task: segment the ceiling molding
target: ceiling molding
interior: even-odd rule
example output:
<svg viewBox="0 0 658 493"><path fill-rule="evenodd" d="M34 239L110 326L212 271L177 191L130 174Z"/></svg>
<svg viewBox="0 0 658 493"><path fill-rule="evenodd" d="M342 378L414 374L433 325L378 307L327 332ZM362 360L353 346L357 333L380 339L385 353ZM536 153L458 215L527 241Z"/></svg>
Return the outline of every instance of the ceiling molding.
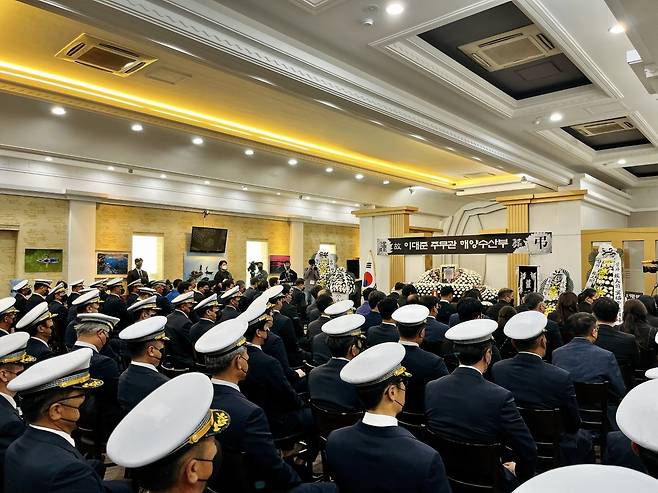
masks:
<svg viewBox="0 0 658 493"><path fill-rule="evenodd" d="M322 12L339 4L346 0L288 0L293 4L313 14L317 14Z"/></svg>
<svg viewBox="0 0 658 493"><path fill-rule="evenodd" d="M635 125L654 146L658 147L658 134L655 130L642 115L639 110L629 112L628 116L632 121Z"/></svg>
<svg viewBox="0 0 658 493"><path fill-rule="evenodd" d="M556 145L570 154L588 163L591 163L595 155L595 151L588 148L583 144L559 128L553 129L540 130L534 133L550 143Z"/></svg>
<svg viewBox="0 0 658 493"><path fill-rule="evenodd" d="M540 175L559 184L567 184L573 173L556 162L512 143L503 142L504 146L490 145L486 130L436 106L432 106L413 96L391 88L371 79L366 79L357 74L355 68L350 72L325 60L320 59L281 40L265 34L264 26L258 24L259 28L245 24L235 13L218 5L216 10L212 11L193 1L167 0L166 4L149 0L94 0L94 3L102 4L152 24L296 80L397 120L403 123L521 168L534 175ZM253 34L263 32L257 40ZM217 15L217 8L225 15Z"/></svg>

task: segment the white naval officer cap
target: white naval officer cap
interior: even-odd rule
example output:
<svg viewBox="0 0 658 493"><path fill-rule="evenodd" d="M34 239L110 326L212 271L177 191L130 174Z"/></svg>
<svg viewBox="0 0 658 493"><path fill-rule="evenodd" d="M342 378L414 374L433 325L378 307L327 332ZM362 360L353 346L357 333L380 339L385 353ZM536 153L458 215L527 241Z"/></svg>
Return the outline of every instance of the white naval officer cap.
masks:
<svg viewBox="0 0 658 493"><path fill-rule="evenodd" d="M31 336L26 332L18 332L12 333L0 338L0 365L7 364L25 364L34 362L37 359L27 354L26 349L27 343Z"/></svg>
<svg viewBox="0 0 658 493"><path fill-rule="evenodd" d="M77 318L81 320L80 324L75 325L76 331L81 324L88 322L95 322L106 326L108 331L112 331L114 327L120 320L119 318L100 313L83 313L77 315Z"/></svg>
<svg viewBox="0 0 658 493"><path fill-rule="evenodd" d="M140 310L146 309L157 310L161 310L157 306L156 302L157 298L155 295L149 297L142 300L139 300L126 308L130 312L134 312Z"/></svg>
<svg viewBox="0 0 658 493"><path fill-rule="evenodd" d="M616 417L619 428L625 436L642 447L658 453L658 429L655 425L656 418L658 411L658 380L650 380L632 388L622 400L617 410Z"/></svg>
<svg viewBox="0 0 658 493"><path fill-rule="evenodd" d="M93 303L101 303L100 297L100 293L98 289L94 288L77 297L72 303L73 306L81 306Z"/></svg>
<svg viewBox="0 0 658 493"><path fill-rule="evenodd" d="M243 294L240 292L240 288L239 286L235 286L226 291L221 295L221 299L223 300L227 300L231 299L235 297L239 297Z"/></svg>
<svg viewBox="0 0 658 493"><path fill-rule="evenodd" d="M18 321L16 325L16 329L19 330L27 328L42 322L46 320L54 317L54 315L49 312L48 307L48 303L44 301L40 303L33 308L29 311Z"/></svg>
<svg viewBox="0 0 658 493"><path fill-rule="evenodd" d="M363 387L377 384L385 381L394 376L403 376L407 377L411 376L401 364L406 353L404 346L395 342L386 342L374 346L367 349L348 362L343 368L340 373L340 378L344 381L353 385Z"/></svg>
<svg viewBox="0 0 658 493"><path fill-rule="evenodd" d="M598 493L618 493L621 489L638 493L648 493L658 491L658 481L650 476L625 467L594 464L583 464L556 468L543 473L528 480L516 489L514 493L581 493L586 490Z"/></svg>
<svg viewBox="0 0 658 493"><path fill-rule="evenodd" d="M208 377L200 373L195 372L179 376L165 383L151 393L126 415L109 437L106 448L108 457L115 463L121 466L134 469L149 465L171 454L196 444L203 439L220 433L230 425L230 416L224 411L210 408L214 394L212 385Z"/></svg>
<svg viewBox="0 0 658 493"><path fill-rule="evenodd" d="M0 299L0 315L19 312L14 306L16 302L16 298L11 296Z"/></svg>
<svg viewBox="0 0 658 493"><path fill-rule="evenodd" d="M547 317L542 313L532 310L518 313L509 319L505 325L503 332L509 338L515 340L528 340L536 338L544 332L548 321Z"/></svg>
<svg viewBox="0 0 658 493"><path fill-rule="evenodd" d="M33 394L44 391L58 388L63 389L75 388L80 389L96 388L104 384L102 380L92 379L89 373L89 366L93 351L89 348L82 348L74 351L38 362L21 373L8 384L7 388L11 391L24 395Z"/></svg>
<svg viewBox="0 0 658 493"><path fill-rule="evenodd" d="M135 286L142 286L143 284L140 278L136 280L131 282L127 285L129 289Z"/></svg>
<svg viewBox="0 0 658 493"><path fill-rule="evenodd" d="M107 278L104 278L97 280L89 285L91 286L89 287L95 288L99 287L104 286L108 283L108 279Z"/></svg>
<svg viewBox="0 0 658 493"><path fill-rule="evenodd" d="M199 302L194 308L196 310L204 310L208 307L218 306L219 304L217 300L217 294L215 293Z"/></svg>
<svg viewBox="0 0 658 493"><path fill-rule="evenodd" d="M418 304L413 304L409 305L405 305L395 310L391 317L399 324L409 326L415 326L425 324L428 316L429 316L429 310L426 306Z"/></svg>
<svg viewBox="0 0 658 493"><path fill-rule="evenodd" d="M361 328L365 322L365 316L358 314L349 314L334 318L328 321L322 326L321 330L326 334L333 337L356 336L361 335Z"/></svg>
<svg viewBox="0 0 658 493"><path fill-rule="evenodd" d="M48 287L50 287L53 281L52 280L44 279L34 279L34 281L33 282L35 287L39 285L44 285Z"/></svg>
<svg viewBox="0 0 658 493"><path fill-rule="evenodd" d="M155 316L153 317L139 321L123 329L119 334L119 338L128 342L140 342L156 340L161 340L165 341L169 340L166 335L165 330L165 326L167 322L167 318L163 316Z"/></svg>
<svg viewBox="0 0 658 493"><path fill-rule="evenodd" d="M269 303L273 303L280 297L282 297L281 293L284 289L282 285L276 285L271 287L270 287L263 292L261 296Z"/></svg>
<svg viewBox="0 0 658 493"><path fill-rule="evenodd" d="M59 292L66 292L66 289L63 283L59 282L51 291L50 294L53 295Z"/></svg>
<svg viewBox="0 0 658 493"><path fill-rule="evenodd" d="M211 328L198 339L194 347L196 352L208 356L223 356L245 345L246 341L244 335L248 327L247 320L236 317L236 318L224 321ZM206 362L208 363L207 357Z"/></svg>
<svg viewBox="0 0 658 493"><path fill-rule="evenodd" d="M489 319L477 319L473 320L467 321L458 324L449 329L445 334L445 338L455 343L464 345L481 343L492 339L492 335L497 327L497 322Z"/></svg>
<svg viewBox="0 0 658 493"><path fill-rule="evenodd" d="M140 285L138 292L141 294L155 295L156 293L157 292L153 289L149 287L143 286Z"/></svg>
<svg viewBox="0 0 658 493"><path fill-rule="evenodd" d="M151 282L150 285L151 287L155 287L157 285L165 285L166 287L166 281L161 279L159 279Z"/></svg>
<svg viewBox="0 0 658 493"><path fill-rule="evenodd" d="M123 278L114 278L108 281L107 280L106 286L109 287L114 287L123 283Z"/></svg>
<svg viewBox="0 0 658 493"><path fill-rule="evenodd" d="M240 318L247 321L249 326L253 325L267 319L268 300L264 297L260 296L251 303L245 311L240 314L235 318Z"/></svg>
<svg viewBox="0 0 658 493"><path fill-rule="evenodd" d="M333 317L345 314L354 307L354 302L351 300L343 300L331 304L330 306L325 309L324 313L328 316Z"/></svg>
<svg viewBox="0 0 658 493"><path fill-rule="evenodd" d="M83 285L84 283L84 279L80 279L70 283L70 287L74 287L79 285Z"/></svg>
<svg viewBox="0 0 658 493"><path fill-rule="evenodd" d="M194 299L194 293L193 291L189 291L184 293L183 293L174 298L171 302L173 305L188 304L194 304L196 303Z"/></svg>
<svg viewBox="0 0 658 493"><path fill-rule="evenodd" d="M651 379L658 379L658 367L654 367L647 370L646 369L645 376L646 378Z"/></svg>
<svg viewBox="0 0 658 493"><path fill-rule="evenodd" d="M29 280L25 279L23 279L14 285L12 289L14 291L18 291L24 288L29 287Z"/></svg>

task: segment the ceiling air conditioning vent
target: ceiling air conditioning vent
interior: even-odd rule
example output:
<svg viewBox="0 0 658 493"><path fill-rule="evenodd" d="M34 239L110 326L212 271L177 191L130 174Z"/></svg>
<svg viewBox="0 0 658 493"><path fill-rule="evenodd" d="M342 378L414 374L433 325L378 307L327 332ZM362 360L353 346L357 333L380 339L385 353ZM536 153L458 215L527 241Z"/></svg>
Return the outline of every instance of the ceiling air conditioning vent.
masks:
<svg viewBox="0 0 658 493"><path fill-rule="evenodd" d="M55 55L58 58L103 71L122 77L126 77L133 74L157 60L157 59L120 47L108 42L83 33L68 44Z"/></svg>
<svg viewBox="0 0 658 493"><path fill-rule="evenodd" d="M627 117L613 119L600 121L577 125L571 127L581 134L588 137L636 129L633 124Z"/></svg>
<svg viewBox="0 0 658 493"><path fill-rule="evenodd" d="M471 173L463 175L463 178L468 179L466 180L470 179L485 178L495 176L495 174L488 172L473 172L475 173Z"/></svg>
<svg viewBox="0 0 658 493"><path fill-rule="evenodd" d="M463 45L459 46L460 50L480 65L492 72L523 64L551 56L562 52L547 36L541 32L536 25L532 24L527 26Z"/></svg>

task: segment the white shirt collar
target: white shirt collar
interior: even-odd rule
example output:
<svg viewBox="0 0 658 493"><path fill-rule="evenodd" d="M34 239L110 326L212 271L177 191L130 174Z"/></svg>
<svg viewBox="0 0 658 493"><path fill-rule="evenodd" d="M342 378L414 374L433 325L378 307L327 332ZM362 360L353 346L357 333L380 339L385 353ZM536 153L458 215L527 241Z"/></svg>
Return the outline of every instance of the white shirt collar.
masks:
<svg viewBox="0 0 658 493"><path fill-rule="evenodd" d="M35 337L32 337L30 338L38 341L45 345L46 347L50 348L50 347L47 342L46 342L39 338Z"/></svg>
<svg viewBox="0 0 658 493"><path fill-rule="evenodd" d="M256 344L250 343L246 343L247 346L249 346L257 348L262 351L262 347Z"/></svg>
<svg viewBox="0 0 658 493"><path fill-rule="evenodd" d="M221 379L211 378L211 383L226 386L232 388L238 391L240 391L240 389L238 385L234 383L226 381Z"/></svg>
<svg viewBox="0 0 658 493"><path fill-rule="evenodd" d="M435 316L429 315L428 314L427 318L435 319Z"/></svg>
<svg viewBox="0 0 658 493"><path fill-rule="evenodd" d="M0 392L0 396L4 397L10 404L14 409L17 409L17 404L14 398L11 396L7 394Z"/></svg>
<svg viewBox="0 0 658 493"><path fill-rule="evenodd" d="M232 305L228 304L223 308L230 308L234 310L238 310Z"/></svg>
<svg viewBox="0 0 658 493"><path fill-rule="evenodd" d="M41 294L37 292L35 292L33 293L44 299L45 301L46 297Z"/></svg>
<svg viewBox="0 0 658 493"><path fill-rule="evenodd" d="M468 368L472 369L476 371L482 375L482 372L477 368L473 366L468 365L464 365L460 364L459 367L462 368Z"/></svg>
<svg viewBox="0 0 658 493"><path fill-rule="evenodd" d="M174 310L182 314L187 318L189 318L189 317L186 313L179 309L176 309Z"/></svg>
<svg viewBox="0 0 658 493"><path fill-rule="evenodd" d="M0 331L5 332L6 335L9 335L10 333L7 329L1 328L0 327Z"/></svg>
<svg viewBox="0 0 658 493"><path fill-rule="evenodd" d="M213 323L217 322L215 321L214 321L208 318L202 317L198 320L204 320L209 321Z"/></svg>
<svg viewBox="0 0 658 493"><path fill-rule="evenodd" d="M396 323L392 322L387 322L383 321L382 324L383 325L389 325L397 327Z"/></svg>
<svg viewBox="0 0 658 493"><path fill-rule="evenodd" d="M347 358L341 357L333 357L330 359L333 359L346 361L350 362L349 361Z"/></svg>
<svg viewBox="0 0 658 493"><path fill-rule="evenodd" d="M156 372L158 371L156 367L154 365L147 363L136 361L131 361L131 363L130 364L147 368L152 370Z"/></svg>
<svg viewBox="0 0 658 493"><path fill-rule="evenodd" d="M73 447L75 447L75 443L72 437L68 434L63 431L30 424L29 426L35 429L52 433L59 436L63 438Z"/></svg>
<svg viewBox="0 0 658 493"><path fill-rule="evenodd" d="M409 341L399 340L399 342L401 345L408 346L412 346L419 347L419 344L415 342Z"/></svg>
<svg viewBox="0 0 658 493"><path fill-rule="evenodd" d="M366 411L361 421L365 424L376 427L383 427L398 426L398 421L395 417L384 415L367 412Z"/></svg>
<svg viewBox="0 0 658 493"><path fill-rule="evenodd" d="M535 353L526 351L521 351L517 354L529 354L538 357L540 359L544 359L541 356Z"/></svg>
<svg viewBox="0 0 658 493"><path fill-rule="evenodd" d="M75 346L91 348L94 352L98 352L98 349L92 344L82 341L76 341L74 344Z"/></svg>

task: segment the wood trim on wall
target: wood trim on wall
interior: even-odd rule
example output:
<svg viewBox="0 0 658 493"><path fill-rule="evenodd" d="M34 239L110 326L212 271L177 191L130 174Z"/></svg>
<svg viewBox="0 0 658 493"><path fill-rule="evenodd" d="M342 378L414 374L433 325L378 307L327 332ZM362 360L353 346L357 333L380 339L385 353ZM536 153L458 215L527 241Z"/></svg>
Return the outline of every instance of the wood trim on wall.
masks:
<svg viewBox="0 0 658 493"><path fill-rule="evenodd" d="M587 190L568 190L566 191L551 192L536 194L527 194L512 196L506 196L496 197L496 201L504 205L546 203L578 200L582 200L587 193Z"/></svg>
<svg viewBox="0 0 658 493"><path fill-rule="evenodd" d="M402 207L384 208L364 209L360 209L352 211L352 214L358 217L383 216L382 215L389 216L387 215L404 214L409 215L418 212L419 209L417 207L409 206L400 206ZM408 222L407 225L408 228Z"/></svg>

